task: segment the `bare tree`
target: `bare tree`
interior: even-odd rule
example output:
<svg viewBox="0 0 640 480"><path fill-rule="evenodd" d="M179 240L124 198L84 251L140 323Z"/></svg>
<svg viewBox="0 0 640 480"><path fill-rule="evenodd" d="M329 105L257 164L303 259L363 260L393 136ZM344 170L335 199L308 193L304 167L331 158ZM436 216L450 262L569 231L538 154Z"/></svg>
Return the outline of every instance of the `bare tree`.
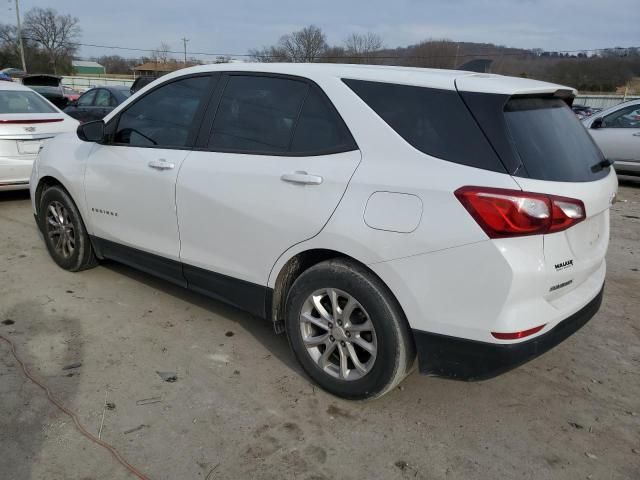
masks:
<svg viewBox="0 0 640 480"><path fill-rule="evenodd" d="M35 7L25 14L24 27L24 35L32 40L41 46L48 56L53 69L54 74L57 73L61 59L66 58L70 58L77 49L77 41L80 37L81 31L78 18L67 15L60 15L53 9Z"/></svg>
<svg viewBox="0 0 640 480"><path fill-rule="evenodd" d="M412 47L411 57L413 57L409 63L411 66L435 68L443 68L448 69L456 67L456 59L458 55L458 47L456 43L449 40L444 39L442 40L430 40L422 42Z"/></svg>
<svg viewBox="0 0 640 480"><path fill-rule="evenodd" d="M344 41L346 55L353 58L349 59L354 63L370 63L375 53L383 48L383 42L380 36L372 32L368 32L364 34L353 33Z"/></svg>
<svg viewBox="0 0 640 480"><path fill-rule="evenodd" d="M254 60L265 62L313 62L320 61L323 54L328 48L325 35L320 28L314 25L310 25L298 31L282 36L277 45L256 50L249 51Z"/></svg>
<svg viewBox="0 0 640 480"><path fill-rule="evenodd" d="M151 58L153 63L165 64L169 62L171 48L169 44L165 42L161 42L160 46L155 49L151 53Z"/></svg>

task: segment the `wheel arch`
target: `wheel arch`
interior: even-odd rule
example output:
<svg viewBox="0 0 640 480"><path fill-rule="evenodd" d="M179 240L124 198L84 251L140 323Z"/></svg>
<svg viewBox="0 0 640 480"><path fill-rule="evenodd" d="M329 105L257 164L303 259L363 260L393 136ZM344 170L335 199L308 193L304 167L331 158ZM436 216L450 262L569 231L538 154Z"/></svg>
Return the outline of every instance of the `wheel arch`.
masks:
<svg viewBox="0 0 640 480"><path fill-rule="evenodd" d="M354 262L363 268L374 277L378 279L386 289L391 298L396 304L407 322L406 315L398 299L386 282L362 261L352 256L337 250L318 248L310 248L296 253L283 263L279 262L281 266L276 270L272 271L273 284L271 297L266 306L267 317L273 322L277 333L284 333L284 320L286 313L286 304L289 291L296 279L305 271L317 264L330 259L343 259Z"/></svg>

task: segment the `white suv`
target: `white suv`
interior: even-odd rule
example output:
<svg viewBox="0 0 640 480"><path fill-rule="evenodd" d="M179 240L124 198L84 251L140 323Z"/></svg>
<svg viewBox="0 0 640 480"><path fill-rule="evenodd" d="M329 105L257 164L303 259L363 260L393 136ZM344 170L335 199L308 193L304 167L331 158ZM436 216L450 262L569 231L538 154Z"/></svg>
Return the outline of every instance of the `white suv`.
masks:
<svg viewBox="0 0 640 480"><path fill-rule="evenodd" d="M331 393L353 399L382 396L401 381L417 362L421 373L468 380L486 378L508 370L548 350L581 327L601 306L609 231L609 208L618 186L615 174L568 106L576 92L565 87L530 80L464 72L385 67L305 64L232 64L189 68L166 76L150 84L101 121L89 123L48 143L34 166L31 184L34 212L52 258L64 269L75 271L95 266L102 257L117 260L273 321L276 332L286 332L293 351L309 376Z"/></svg>

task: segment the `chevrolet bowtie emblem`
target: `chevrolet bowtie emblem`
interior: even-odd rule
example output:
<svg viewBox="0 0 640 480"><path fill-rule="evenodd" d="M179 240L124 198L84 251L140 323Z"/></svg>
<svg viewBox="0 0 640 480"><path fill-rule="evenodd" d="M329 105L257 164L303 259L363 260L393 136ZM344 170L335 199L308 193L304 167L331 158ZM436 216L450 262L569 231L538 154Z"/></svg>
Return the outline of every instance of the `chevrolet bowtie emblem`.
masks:
<svg viewBox="0 0 640 480"><path fill-rule="evenodd" d="M36 131L36 127L30 126L24 128L26 132L34 132Z"/></svg>

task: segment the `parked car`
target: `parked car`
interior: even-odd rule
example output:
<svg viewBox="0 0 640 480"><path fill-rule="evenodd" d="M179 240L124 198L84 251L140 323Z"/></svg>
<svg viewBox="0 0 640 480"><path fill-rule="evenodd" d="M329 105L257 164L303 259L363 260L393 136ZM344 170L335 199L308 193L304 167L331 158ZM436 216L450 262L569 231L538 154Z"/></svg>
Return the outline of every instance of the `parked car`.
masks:
<svg viewBox="0 0 640 480"><path fill-rule="evenodd" d="M0 82L0 190L27 189L33 161L44 142L60 133L73 131L77 128L78 122L70 118L41 96L29 88L14 82Z"/></svg>
<svg viewBox="0 0 640 480"><path fill-rule="evenodd" d="M81 93L68 86L63 86L63 92L69 103L70 102L75 101L80 97Z"/></svg>
<svg viewBox="0 0 640 480"><path fill-rule="evenodd" d="M129 88L125 86L101 86L89 90L82 94L76 101L70 102L69 106L63 111L74 118L82 122L86 122L101 119L130 96Z"/></svg>
<svg viewBox="0 0 640 480"><path fill-rule="evenodd" d="M640 99L619 104L600 112L583 122L593 139L602 151L605 157L613 162L615 170L620 173L632 175L640 175Z"/></svg>
<svg viewBox="0 0 640 480"><path fill-rule="evenodd" d="M575 91L562 86L525 79L454 71L389 67L275 63L206 65L170 73L154 86L126 101L102 120L81 125L76 136L63 136L46 145L33 170L31 191L35 215L52 259L62 268L75 272L95 266L102 257L119 261L270 320L277 332L286 332L293 352L308 375L327 391L346 398L379 397L394 388L412 368L416 354L421 373L467 380L492 377L544 353L580 328L598 311L602 299L609 226L609 208L617 189L617 177L568 106Z"/></svg>
<svg viewBox="0 0 640 480"><path fill-rule="evenodd" d="M61 83L61 77L50 75L42 75L27 75L21 79L23 85L27 86L44 97L60 109L64 109L67 105L68 101Z"/></svg>

